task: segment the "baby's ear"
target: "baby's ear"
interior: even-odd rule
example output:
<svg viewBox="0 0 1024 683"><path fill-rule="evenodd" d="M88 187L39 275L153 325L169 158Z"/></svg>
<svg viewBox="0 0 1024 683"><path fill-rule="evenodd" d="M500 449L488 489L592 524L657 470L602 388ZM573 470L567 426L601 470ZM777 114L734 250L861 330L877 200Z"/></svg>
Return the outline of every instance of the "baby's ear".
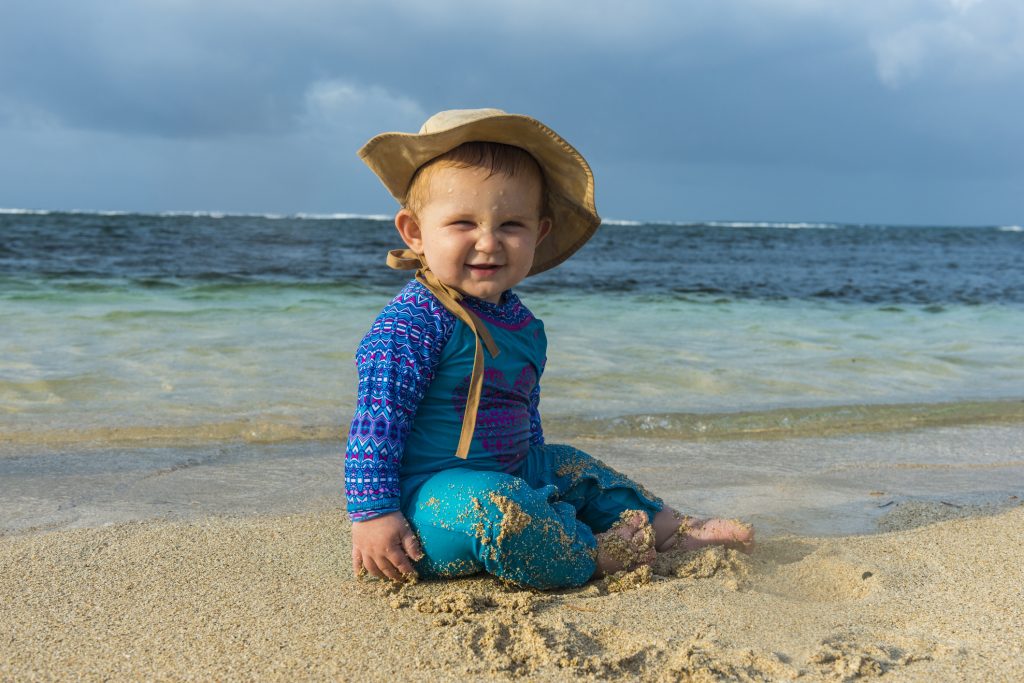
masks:
<svg viewBox="0 0 1024 683"><path fill-rule="evenodd" d="M395 220L395 225L402 239L409 248L418 254L422 254L422 234L417 220L414 214L408 208L403 208L396 213Z"/></svg>
<svg viewBox="0 0 1024 683"><path fill-rule="evenodd" d="M552 219L545 217L540 220L538 234L536 242L538 245L547 237L551 230L552 226Z"/></svg>

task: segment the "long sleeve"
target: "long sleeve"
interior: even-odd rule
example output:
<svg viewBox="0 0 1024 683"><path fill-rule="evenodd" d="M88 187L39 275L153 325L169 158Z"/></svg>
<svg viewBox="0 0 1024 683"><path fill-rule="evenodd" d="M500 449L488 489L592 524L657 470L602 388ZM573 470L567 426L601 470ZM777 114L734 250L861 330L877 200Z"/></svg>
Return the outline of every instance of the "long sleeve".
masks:
<svg viewBox="0 0 1024 683"><path fill-rule="evenodd" d="M419 282L411 281L379 315L357 350L358 389L355 412L351 425L345 455L345 482L348 514L353 521L364 521L400 509L400 470L405 444L419 405L434 376L443 349L454 329L454 318Z"/></svg>

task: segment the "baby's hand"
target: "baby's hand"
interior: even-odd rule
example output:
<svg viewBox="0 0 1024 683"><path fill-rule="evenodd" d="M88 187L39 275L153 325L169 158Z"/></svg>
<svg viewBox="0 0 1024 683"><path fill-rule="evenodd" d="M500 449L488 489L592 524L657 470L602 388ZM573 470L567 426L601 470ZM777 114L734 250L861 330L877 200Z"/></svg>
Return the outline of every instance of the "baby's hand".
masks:
<svg viewBox="0 0 1024 683"><path fill-rule="evenodd" d="M396 511L367 521L357 522L352 525L352 548L353 570L356 576L360 575L362 569L374 576L400 582L417 575L410 559L417 561L421 559L424 555L418 540L402 513Z"/></svg>

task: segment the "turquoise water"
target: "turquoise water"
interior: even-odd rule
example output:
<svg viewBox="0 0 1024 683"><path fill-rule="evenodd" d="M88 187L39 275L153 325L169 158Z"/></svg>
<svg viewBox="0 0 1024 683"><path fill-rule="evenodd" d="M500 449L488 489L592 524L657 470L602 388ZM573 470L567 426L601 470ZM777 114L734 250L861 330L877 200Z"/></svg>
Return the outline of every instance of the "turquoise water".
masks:
<svg viewBox="0 0 1024 683"><path fill-rule="evenodd" d="M3 373L0 377L0 427L9 446L158 436L166 443L227 439L270 440L328 438L342 430L352 411L355 381L352 351L386 299L345 285L200 285L170 288L115 287L108 284L98 291L89 287L53 291L42 285L1 297ZM620 417L756 412L852 405L960 403L1020 398L1024 391L1024 348L1021 309L1003 305L948 305L936 313L918 305L884 306L830 302L682 300L654 295L537 292L523 299L545 321L550 345L541 406L544 417L560 424L612 424Z"/></svg>

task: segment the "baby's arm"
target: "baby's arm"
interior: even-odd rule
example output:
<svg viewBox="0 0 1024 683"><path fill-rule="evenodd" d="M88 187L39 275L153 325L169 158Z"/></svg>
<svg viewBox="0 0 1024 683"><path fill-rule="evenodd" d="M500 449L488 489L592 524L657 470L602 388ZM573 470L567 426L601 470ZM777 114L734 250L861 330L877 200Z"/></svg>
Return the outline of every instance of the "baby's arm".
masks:
<svg viewBox="0 0 1024 683"><path fill-rule="evenodd" d="M357 573L361 567L374 576L398 579L401 572L409 573L413 568L408 558L419 559L421 552L418 546L410 546L408 538L416 539L399 510L401 501L400 469L405 443L419 404L432 380L443 348L454 328L454 317L442 308L424 288L416 283L409 286L385 308L362 341L355 357L359 376L357 401L345 455L345 479L348 514L353 523L353 563Z"/></svg>

